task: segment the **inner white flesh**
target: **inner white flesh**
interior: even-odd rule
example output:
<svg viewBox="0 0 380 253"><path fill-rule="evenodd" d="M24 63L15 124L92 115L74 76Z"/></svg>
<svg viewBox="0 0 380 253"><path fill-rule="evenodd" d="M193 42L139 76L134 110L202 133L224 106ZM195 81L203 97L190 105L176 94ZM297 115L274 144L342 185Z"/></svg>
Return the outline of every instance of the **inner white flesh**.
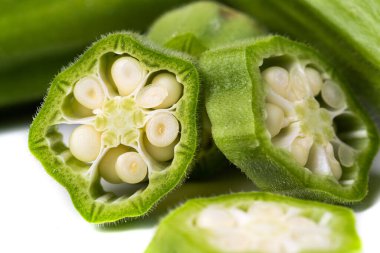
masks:
<svg viewBox="0 0 380 253"><path fill-rule="evenodd" d="M310 65L300 62L294 61L282 66L273 65L265 68L261 73L263 82L267 91L265 111L267 129L273 144L290 152L297 163L318 175L329 176L338 180L342 178L343 172L343 167L352 167L355 163L357 150L338 138L333 119L345 113L350 113L345 96L340 86L331 79L328 74Z"/></svg>
<svg viewBox="0 0 380 253"><path fill-rule="evenodd" d="M149 180L150 172L168 167L174 156L174 150L180 138L180 123L176 116L177 103L181 99L183 92L183 86L172 73L162 71L158 72L149 72L146 67L134 58L126 55L119 57L115 60L110 62L109 79L103 78L100 72L89 76L85 76L78 80L73 87L72 94L74 98L71 105L71 109L77 115L86 115L86 117L76 119L66 118L68 124L79 124L71 133L68 145L71 153L78 160L89 164L91 170L96 170L103 179L112 184L118 184L122 183L135 184ZM118 94L114 95L116 89Z"/></svg>
<svg viewBox="0 0 380 253"><path fill-rule="evenodd" d="M313 219L305 215L303 209L285 204L280 204L273 202L255 201L246 208L242 209L237 207L225 207L221 205L210 205L202 210L197 216L194 223L196 227L201 229L207 233L206 237L209 243L223 252L260 252L283 253L296 253L308 250L332 250L337 246L333 239L332 232L330 227L331 213L320 211L322 214L316 219L313 215Z"/></svg>

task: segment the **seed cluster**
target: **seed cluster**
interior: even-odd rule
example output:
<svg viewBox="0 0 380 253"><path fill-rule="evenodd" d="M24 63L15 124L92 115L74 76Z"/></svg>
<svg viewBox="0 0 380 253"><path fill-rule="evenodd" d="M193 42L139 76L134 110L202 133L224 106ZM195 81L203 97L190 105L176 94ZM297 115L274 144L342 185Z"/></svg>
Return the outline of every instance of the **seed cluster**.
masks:
<svg viewBox="0 0 380 253"><path fill-rule="evenodd" d="M166 168L174 156L175 145L179 142L181 125L175 115L177 101L181 99L183 92L183 86L176 78L174 74L164 71L149 73L140 61L128 55L119 55L109 65L107 78L103 78L100 72L94 75L86 76L77 81L68 97L72 97L70 105L71 114L78 118L73 121L71 117L66 117L68 124L75 122L80 125L72 131L69 141L69 150L76 159L89 164L92 168L97 169L101 177L110 183L116 184L121 183L135 184L148 180L150 171Z"/></svg>
<svg viewBox="0 0 380 253"><path fill-rule="evenodd" d="M317 250L330 249L334 247L329 226L332 215L330 213L326 213L316 220L308 217L302 213L302 209L274 202L256 201L243 209L235 206L229 207L225 207L221 205L210 205L203 209L197 216L194 224L199 228L208 232L210 235L208 239L210 243L221 249L224 252L262 252L285 253L292 253L301 252L308 249Z"/></svg>
<svg viewBox="0 0 380 253"><path fill-rule="evenodd" d="M345 114L353 114L349 110L346 104L346 99L342 90L328 75L313 67L308 65L305 66L297 62L295 62L289 66L271 66L263 70L261 74L264 84L267 88L266 105L266 126L274 145L290 152L298 164L305 167L314 173L320 175L331 176L337 180L341 179L343 172L342 167L350 167L354 165L355 161L356 152L355 148L344 142L337 136L337 130L333 119Z"/></svg>

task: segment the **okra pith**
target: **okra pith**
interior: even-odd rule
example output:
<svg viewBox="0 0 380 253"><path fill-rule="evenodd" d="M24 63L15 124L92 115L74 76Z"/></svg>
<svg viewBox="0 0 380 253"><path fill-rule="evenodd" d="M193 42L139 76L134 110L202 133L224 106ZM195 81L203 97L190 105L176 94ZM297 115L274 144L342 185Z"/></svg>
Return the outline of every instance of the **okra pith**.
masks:
<svg viewBox="0 0 380 253"><path fill-rule="evenodd" d="M130 217L142 216L166 194L183 181L191 166L198 141L197 126L197 113L199 86L199 79L197 71L192 62L178 55L154 46L139 36L130 33L110 34L97 42L72 65L58 75L53 81L46 100L30 128L29 145L32 152L41 162L49 173L68 190L77 209L86 220L97 223L111 222ZM61 126L74 126L66 144L62 139ZM121 193L114 189L120 185Z"/></svg>
<svg viewBox="0 0 380 253"><path fill-rule="evenodd" d="M300 200L272 194L255 192L256 193L242 193L232 194L210 198L203 198L190 200L180 207L173 211L160 222L157 231L146 252L205 252L209 253L226 252L279 252L286 253L309 252L360 252L361 246L360 239L356 231L354 214L351 209L310 201Z"/></svg>
<svg viewBox="0 0 380 253"><path fill-rule="evenodd" d="M332 68L311 48L278 36L269 36L264 38L246 42L217 50L208 51L201 56L200 64L206 87L206 108L212 124L212 133L216 144L229 160L242 169L261 189L300 197L338 203L350 203L362 200L367 193L368 173L371 163L378 148L378 137L376 127L367 115L355 101L352 94L346 86L344 80L335 73Z"/></svg>

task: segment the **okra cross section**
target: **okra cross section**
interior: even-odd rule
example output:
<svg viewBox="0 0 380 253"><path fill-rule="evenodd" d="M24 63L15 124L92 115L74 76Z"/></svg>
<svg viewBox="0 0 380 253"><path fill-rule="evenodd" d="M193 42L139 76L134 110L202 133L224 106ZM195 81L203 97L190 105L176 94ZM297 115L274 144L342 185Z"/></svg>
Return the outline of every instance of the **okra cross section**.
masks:
<svg viewBox="0 0 380 253"><path fill-rule="evenodd" d="M96 43L77 61L57 76L53 82L45 102L31 126L29 139L30 149L53 177L67 188L76 207L86 220L97 223L112 222L123 218L140 216L144 214L173 188L182 182L191 165L198 141L197 132L197 105L199 89L199 80L197 71L191 61L150 44L139 36L129 33L111 34Z"/></svg>
<svg viewBox="0 0 380 253"><path fill-rule="evenodd" d="M311 201L300 200L273 194L253 192L225 195L212 198L194 199L187 202L182 206L175 210L162 220L155 235L146 252L190 252L220 253L255 252L287 253L310 252L327 252L331 253L338 252L360 252L361 246L360 239L356 231L354 214L350 209Z"/></svg>
<svg viewBox="0 0 380 253"><path fill-rule="evenodd" d="M343 79L336 74L333 67L328 64L315 52L309 47L278 36L270 36L252 41L248 41L222 49L206 52L201 58L200 63L206 82L206 108L211 121L213 136L216 144L229 160L239 167L262 189L295 196L339 203L350 203L362 200L367 192L368 171L378 147L378 138L377 131L373 123L354 100Z"/></svg>

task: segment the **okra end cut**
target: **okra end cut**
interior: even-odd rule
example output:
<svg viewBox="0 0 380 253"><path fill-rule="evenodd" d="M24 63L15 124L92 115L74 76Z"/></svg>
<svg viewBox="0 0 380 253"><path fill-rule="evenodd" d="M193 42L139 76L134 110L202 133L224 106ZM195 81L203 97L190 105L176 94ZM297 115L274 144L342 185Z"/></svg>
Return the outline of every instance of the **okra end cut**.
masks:
<svg viewBox="0 0 380 253"><path fill-rule="evenodd" d="M201 57L201 67L206 79L206 107L211 120L213 134L216 144L233 163L239 167L261 188L286 194L330 202L347 203L357 202L364 198L367 191L368 171L378 147L378 135L373 123L358 105L340 77L331 71L331 67L316 53L311 48L278 36L269 36L253 41L249 41L223 49L210 51ZM222 105L227 110L217 111ZM224 62L220 63L219 58L224 58Z"/></svg>
<svg viewBox="0 0 380 253"><path fill-rule="evenodd" d="M175 210L162 220L155 235L146 252L170 252L174 250L185 252L278 252L287 253L310 252L359 252L361 248L361 242L355 228L354 214L350 209L316 202L300 200L264 193L240 193L210 198L190 200L179 208Z"/></svg>
<svg viewBox="0 0 380 253"><path fill-rule="evenodd" d="M86 219L98 223L115 221L123 218L143 215L162 197L183 180L190 167L197 145L197 125L196 116L199 87L198 74L192 63L173 54L150 45L140 37L132 34L115 34L102 39L86 52L77 62L62 73L54 80L46 101L31 127L30 142L31 151L41 160L48 172L54 171L54 177L68 188L77 208Z"/></svg>

